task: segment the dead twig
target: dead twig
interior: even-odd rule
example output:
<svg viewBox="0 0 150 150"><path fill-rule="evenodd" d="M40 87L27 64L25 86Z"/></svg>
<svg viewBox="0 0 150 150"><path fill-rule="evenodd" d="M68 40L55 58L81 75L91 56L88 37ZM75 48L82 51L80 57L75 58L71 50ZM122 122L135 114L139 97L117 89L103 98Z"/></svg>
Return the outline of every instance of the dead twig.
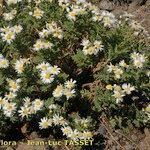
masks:
<svg viewBox="0 0 150 150"><path fill-rule="evenodd" d="M119 145L122 150L125 150L124 146L123 148L122 146L114 137L110 131L111 130L107 127L106 122L104 119L105 118L100 119L103 121L101 122L102 124L105 128L107 132L110 136L113 141L118 145Z"/></svg>
<svg viewBox="0 0 150 150"><path fill-rule="evenodd" d="M118 134L119 134L124 137L131 142L135 144L136 144L136 143L125 135L117 131L114 132Z"/></svg>

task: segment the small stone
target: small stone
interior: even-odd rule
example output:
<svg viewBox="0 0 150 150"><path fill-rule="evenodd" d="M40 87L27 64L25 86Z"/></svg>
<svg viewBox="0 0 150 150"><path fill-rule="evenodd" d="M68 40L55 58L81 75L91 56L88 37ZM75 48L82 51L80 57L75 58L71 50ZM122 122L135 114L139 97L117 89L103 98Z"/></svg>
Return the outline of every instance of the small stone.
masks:
<svg viewBox="0 0 150 150"><path fill-rule="evenodd" d="M146 2L146 6L150 6L150 0L149 0Z"/></svg>
<svg viewBox="0 0 150 150"><path fill-rule="evenodd" d="M31 145L33 144L30 145L25 142L23 143L19 143L17 148L15 149L18 150L47 150L48 149L48 145L39 145L35 144ZM40 141L38 142L43 141L45 140L43 139L38 138L33 140L35 142L36 141Z"/></svg>
<svg viewBox="0 0 150 150"><path fill-rule="evenodd" d="M38 136L37 132L32 132L29 137L30 139L34 139L39 137Z"/></svg>
<svg viewBox="0 0 150 150"><path fill-rule="evenodd" d="M5 150L15 150L11 147L7 147L7 149Z"/></svg>
<svg viewBox="0 0 150 150"><path fill-rule="evenodd" d="M0 146L0 150L6 150L8 148L5 146Z"/></svg>
<svg viewBox="0 0 150 150"><path fill-rule="evenodd" d="M136 6L144 5L145 4L145 0L133 0L132 4Z"/></svg>
<svg viewBox="0 0 150 150"><path fill-rule="evenodd" d="M126 145L125 148L127 150L133 150L135 148L131 145Z"/></svg>
<svg viewBox="0 0 150 150"><path fill-rule="evenodd" d="M116 136L115 139L116 140L118 141L119 139L120 138Z"/></svg>
<svg viewBox="0 0 150 150"><path fill-rule="evenodd" d="M116 146L115 145L111 147L113 148L110 150L117 150Z"/></svg>
<svg viewBox="0 0 150 150"><path fill-rule="evenodd" d="M131 137L133 141L136 141L137 140L137 136L133 135Z"/></svg>
<svg viewBox="0 0 150 150"><path fill-rule="evenodd" d="M100 9L105 10L111 11L114 10L114 6L113 2L111 2L107 0L102 0L101 2L100 0L99 7Z"/></svg>

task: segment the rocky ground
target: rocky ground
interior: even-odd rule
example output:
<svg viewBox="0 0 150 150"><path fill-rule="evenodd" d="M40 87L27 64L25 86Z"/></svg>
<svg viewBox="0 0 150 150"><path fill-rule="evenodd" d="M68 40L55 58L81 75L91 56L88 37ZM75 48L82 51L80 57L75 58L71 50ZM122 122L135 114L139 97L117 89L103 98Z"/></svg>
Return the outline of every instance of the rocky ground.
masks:
<svg viewBox="0 0 150 150"><path fill-rule="evenodd" d="M142 26L146 28L146 29L150 34L150 27L149 29L150 23L150 0L95 0L95 2L99 7L100 9L107 10L114 13L114 14L119 15L126 11L131 14L134 15L134 19L141 23Z"/></svg>

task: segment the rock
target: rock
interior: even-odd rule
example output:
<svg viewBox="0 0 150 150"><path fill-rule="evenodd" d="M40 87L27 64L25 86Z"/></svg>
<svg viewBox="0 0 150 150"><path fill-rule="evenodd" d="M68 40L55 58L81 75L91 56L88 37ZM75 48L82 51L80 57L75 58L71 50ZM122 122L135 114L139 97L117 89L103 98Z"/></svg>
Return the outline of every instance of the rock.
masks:
<svg viewBox="0 0 150 150"><path fill-rule="evenodd" d="M125 150L134 150L134 147L133 146L129 144L130 145L126 145L125 148Z"/></svg>
<svg viewBox="0 0 150 150"><path fill-rule="evenodd" d="M29 139L34 139L38 138L38 136L37 132L33 132L29 135Z"/></svg>
<svg viewBox="0 0 150 150"><path fill-rule="evenodd" d="M133 141L137 141L137 136L136 135L132 135L131 137Z"/></svg>
<svg viewBox="0 0 150 150"><path fill-rule="evenodd" d="M0 146L0 150L7 150L7 147L5 146Z"/></svg>
<svg viewBox="0 0 150 150"><path fill-rule="evenodd" d="M5 150L15 150L11 147L9 147Z"/></svg>
<svg viewBox="0 0 150 150"><path fill-rule="evenodd" d="M150 0L141 0L140 6L141 5L145 5L147 2L148 1Z"/></svg>
<svg viewBox="0 0 150 150"><path fill-rule="evenodd" d="M107 0L103 0L99 2L99 8L103 10L107 10L110 11L114 10L114 3Z"/></svg>
<svg viewBox="0 0 150 150"><path fill-rule="evenodd" d="M147 141L150 141L150 136L150 132L148 128L146 128L145 127L144 132L146 136L147 139L148 137L149 140Z"/></svg>
<svg viewBox="0 0 150 150"><path fill-rule="evenodd" d="M145 128L145 130L144 128L145 138L141 140L142 141L138 144L138 148L141 150L149 150L150 146L150 133L149 129Z"/></svg>
<svg viewBox="0 0 150 150"><path fill-rule="evenodd" d="M18 150L48 150L48 147L50 146L46 145L35 145L37 144L33 145L29 145L25 142L21 143L21 142L17 145L19 146L15 149ZM45 140L43 139L38 138L33 140L34 142L39 141L40 142L41 140L41 142Z"/></svg>
<svg viewBox="0 0 150 150"><path fill-rule="evenodd" d="M139 6L145 5L145 4L147 0L133 0L132 4L137 5L141 5Z"/></svg>
<svg viewBox="0 0 150 150"><path fill-rule="evenodd" d="M147 0L146 5L147 6L149 6L150 8L150 0Z"/></svg>
<svg viewBox="0 0 150 150"><path fill-rule="evenodd" d="M3 1L4 0L0 0L0 7L2 7Z"/></svg>
<svg viewBox="0 0 150 150"><path fill-rule="evenodd" d="M4 0L0 0L0 16L2 13L3 1Z"/></svg>

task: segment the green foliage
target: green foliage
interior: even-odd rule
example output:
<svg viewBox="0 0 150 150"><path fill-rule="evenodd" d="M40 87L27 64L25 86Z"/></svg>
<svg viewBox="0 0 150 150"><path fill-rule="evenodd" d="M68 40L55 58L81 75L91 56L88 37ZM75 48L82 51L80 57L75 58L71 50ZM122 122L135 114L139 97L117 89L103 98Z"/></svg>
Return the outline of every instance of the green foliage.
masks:
<svg viewBox="0 0 150 150"><path fill-rule="evenodd" d="M28 122L37 124L35 126L31 126L29 130L34 130L38 128L53 131L52 136L61 135L61 138L75 138L66 133L62 130L67 127L80 138L92 138L97 128L99 121L100 115L108 117L113 127L121 128L126 127L132 124L138 127L149 125L149 112L144 108L148 108L150 95L149 86L149 78L150 74L149 70L150 60L149 47L142 38L134 36L134 31L127 22L121 22L116 19L114 15L108 12L99 12L95 6L86 2L82 3L73 2L60 4L60 2L55 0L50 1L46 0L28 2L24 0L15 4L9 4L8 1L4 9L4 13L12 13L11 10L15 14L13 19L9 19L6 14L3 14L0 24L0 48L1 52L0 59L0 119L1 133L6 133L5 126L9 125L7 130L11 130L15 126L22 126ZM114 95L115 84L123 88L122 84L130 84L130 86L134 86L134 90L130 91L124 91L123 96L118 100ZM119 66L122 59L126 64L126 66ZM112 71L108 71L108 67L111 63L113 67ZM14 105L8 108L8 104ZM12 112L7 110L12 108ZM105 87L109 84L109 88ZM132 53L135 56L131 57ZM113 87L111 90L110 85Z"/></svg>

